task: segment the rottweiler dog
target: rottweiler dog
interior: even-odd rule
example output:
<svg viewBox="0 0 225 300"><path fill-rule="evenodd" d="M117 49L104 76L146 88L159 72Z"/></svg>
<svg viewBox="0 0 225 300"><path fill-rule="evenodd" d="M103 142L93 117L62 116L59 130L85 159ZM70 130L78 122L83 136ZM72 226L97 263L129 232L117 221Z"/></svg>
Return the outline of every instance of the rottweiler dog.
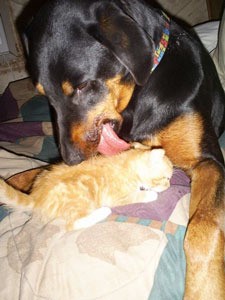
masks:
<svg viewBox="0 0 225 300"><path fill-rule="evenodd" d="M225 300L224 231L225 214L224 203L224 163L218 140L225 127L225 96L212 61L199 40L192 31L179 25L160 10L152 7L142 0L58 0L48 2L38 13L29 28L29 64L31 74L40 93L47 95L56 112L60 146L63 159L69 165L76 164L99 152L106 155L112 155L129 148L131 143L137 142L149 147L163 147L174 165L186 171L191 178L191 190L190 219L184 245L187 261L186 282L184 299L210 299Z"/></svg>

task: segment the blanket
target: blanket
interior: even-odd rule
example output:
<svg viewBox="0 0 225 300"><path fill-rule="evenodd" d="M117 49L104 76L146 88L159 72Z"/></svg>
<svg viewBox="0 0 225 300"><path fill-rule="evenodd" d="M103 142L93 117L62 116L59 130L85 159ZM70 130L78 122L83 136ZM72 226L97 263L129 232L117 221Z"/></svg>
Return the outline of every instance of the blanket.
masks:
<svg viewBox="0 0 225 300"><path fill-rule="evenodd" d="M190 194L188 185L172 185L170 197L161 195L161 199L145 204L114 208L112 214L104 221L89 228L70 232L65 232L62 220L56 220L43 224L37 215L19 211L8 211L2 206L0 210L1 221L0 232L0 254L1 260L0 289L1 299L8 300L28 299L77 300L92 300L96 299L113 300L118 299L181 300L183 296L185 272L185 258L183 248L183 241L188 220L188 210ZM178 173L173 175L173 180L182 181L183 174Z"/></svg>
<svg viewBox="0 0 225 300"><path fill-rule="evenodd" d="M53 125L51 110L47 98L37 94L30 78L24 79L10 83L5 91L0 98L0 150L0 176L7 178L16 173L44 165L48 163L57 161L60 157L59 151L53 133Z"/></svg>
<svg viewBox="0 0 225 300"><path fill-rule="evenodd" d="M0 294L2 300L34 299L69 300L92 300L96 299L113 300L118 299L181 300L183 296L185 277L185 257L183 249L183 242L188 220L188 211L190 196L190 182L188 177L180 170L175 169L171 181L171 188L159 194L158 199L148 203L130 205L112 208L112 214L105 220L87 229L65 232L63 220L52 220L46 223L40 221L38 215L19 210L7 210L4 205L0 206L0 257L1 261L0 284ZM11 83L0 99L0 176L6 178L21 171L60 160L60 156L54 134L54 118L46 97L37 95L29 78ZM222 151L225 147L225 135L220 139Z"/></svg>

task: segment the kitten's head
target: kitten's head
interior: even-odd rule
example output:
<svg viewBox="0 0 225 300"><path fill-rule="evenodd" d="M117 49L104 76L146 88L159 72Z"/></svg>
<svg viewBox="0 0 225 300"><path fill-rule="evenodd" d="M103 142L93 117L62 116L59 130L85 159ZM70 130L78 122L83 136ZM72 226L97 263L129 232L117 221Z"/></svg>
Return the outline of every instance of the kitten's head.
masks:
<svg viewBox="0 0 225 300"><path fill-rule="evenodd" d="M138 158L135 163L135 171L138 172L141 181L144 185L157 192L160 192L166 189L170 186L170 179L172 175L173 171L173 166L170 160L165 154L165 150L161 149L154 149L150 151L140 151Z"/></svg>

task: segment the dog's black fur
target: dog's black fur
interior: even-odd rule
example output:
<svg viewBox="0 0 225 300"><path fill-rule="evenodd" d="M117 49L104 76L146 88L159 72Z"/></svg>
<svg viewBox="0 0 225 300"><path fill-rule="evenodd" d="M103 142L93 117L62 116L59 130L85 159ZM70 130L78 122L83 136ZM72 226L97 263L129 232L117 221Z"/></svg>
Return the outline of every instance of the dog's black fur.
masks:
<svg viewBox="0 0 225 300"><path fill-rule="evenodd" d="M36 82L41 82L50 101L57 113L61 148L64 160L69 164L77 163L86 157L74 145L69 136L71 123L81 122L84 118L87 111L91 110L94 105L102 100L107 92L105 81L121 73L123 82L134 80L137 86L129 105L123 113L124 121L120 136L133 141L141 141L158 132L177 116L194 111L200 112L206 121L204 125L207 132L207 141L204 141L204 152L214 156L218 160L223 161L218 148L217 138L224 128L224 94L217 77L216 71L211 60L202 45L190 31L186 31L175 23L171 21L169 45L162 61L154 72L150 74L153 52L161 37L164 21L159 11L153 10L139 1L72 1L53 1L42 9L33 23L33 29L29 44L30 48L30 63L31 73ZM76 87L87 81L87 86L83 87L81 100L76 99L76 93L69 97L62 94L61 84L64 80L68 80ZM116 31L110 36L106 36L99 25L99 20L104 12L114 22ZM121 44L122 34L126 36L129 41L129 48L124 50Z"/></svg>
<svg viewBox="0 0 225 300"><path fill-rule="evenodd" d="M225 128L225 96L217 75L213 62L199 40L194 33L171 20L169 43L163 59L152 73L154 51L160 41L165 23L165 18L160 10L154 9L144 2L136 0L96 0L55 0L45 5L34 20L31 26L29 42L30 53L29 64L31 73L35 82L41 84L41 91L47 95L51 104L56 109L62 157L69 164L75 164L96 153L103 123L110 122L120 137L130 142L136 141L153 146L163 146L173 163L187 171L192 177L194 194L192 196L191 217L187 250L188 264L192 264L190 251L195 255L196 247L203 248L200 235L196 238L200 245L192 244L193 236L192 223L199 221L198 209L204 217L204 204L201 208L202 198L214 194L210 199L206 199L206 212L220 206L219 212L224 212L224 181L223 158L218 143L218 138ZM195 299L206 299L209 289L189 282L191 277L187 274L186 296ZM124 87L122 96L118 93L118 101L123 102L112 108L105 104L117 89L114 84L112 90L110 82L117 78L118 87ZM224 293L217 292L217 284L213 282L215 286L212 290L213 299L223 299ZM203 271L195 276L198 282L203 278L207 281L215 281ZM210 176L201 182L201 172L216 174L215 183ZM213 276L220 279L220 288L224 286L224 274L221 270ZM202 183L209 186L202 187L210 189L202 196L200 192ZM65 91L62 87L63 82L69 82L69 90ZM223 235L220 231L220 244L224 245ZM217 212L214 222L218 223L219 213ZM96 106L100 112L95 116ZM207 234L203 235L206 240L210 238ZM186 270L191 274L192 268ZM203 172L205 165L207 172ZM208 217L207 222L211 224Z"/></svg>

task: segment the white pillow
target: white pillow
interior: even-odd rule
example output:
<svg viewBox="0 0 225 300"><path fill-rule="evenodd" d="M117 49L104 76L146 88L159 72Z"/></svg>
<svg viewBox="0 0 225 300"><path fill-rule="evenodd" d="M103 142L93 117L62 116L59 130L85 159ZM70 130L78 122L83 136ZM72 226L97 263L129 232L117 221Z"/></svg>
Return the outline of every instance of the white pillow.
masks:
<svg viewBox="0 0 225 300"><path fill-rule="evenodd" d="M208 51L211 52L216 48L218 38L219 22L220 21L213 21L209 22L195 26L194 29L200 38L202 42Z"/></svg>

